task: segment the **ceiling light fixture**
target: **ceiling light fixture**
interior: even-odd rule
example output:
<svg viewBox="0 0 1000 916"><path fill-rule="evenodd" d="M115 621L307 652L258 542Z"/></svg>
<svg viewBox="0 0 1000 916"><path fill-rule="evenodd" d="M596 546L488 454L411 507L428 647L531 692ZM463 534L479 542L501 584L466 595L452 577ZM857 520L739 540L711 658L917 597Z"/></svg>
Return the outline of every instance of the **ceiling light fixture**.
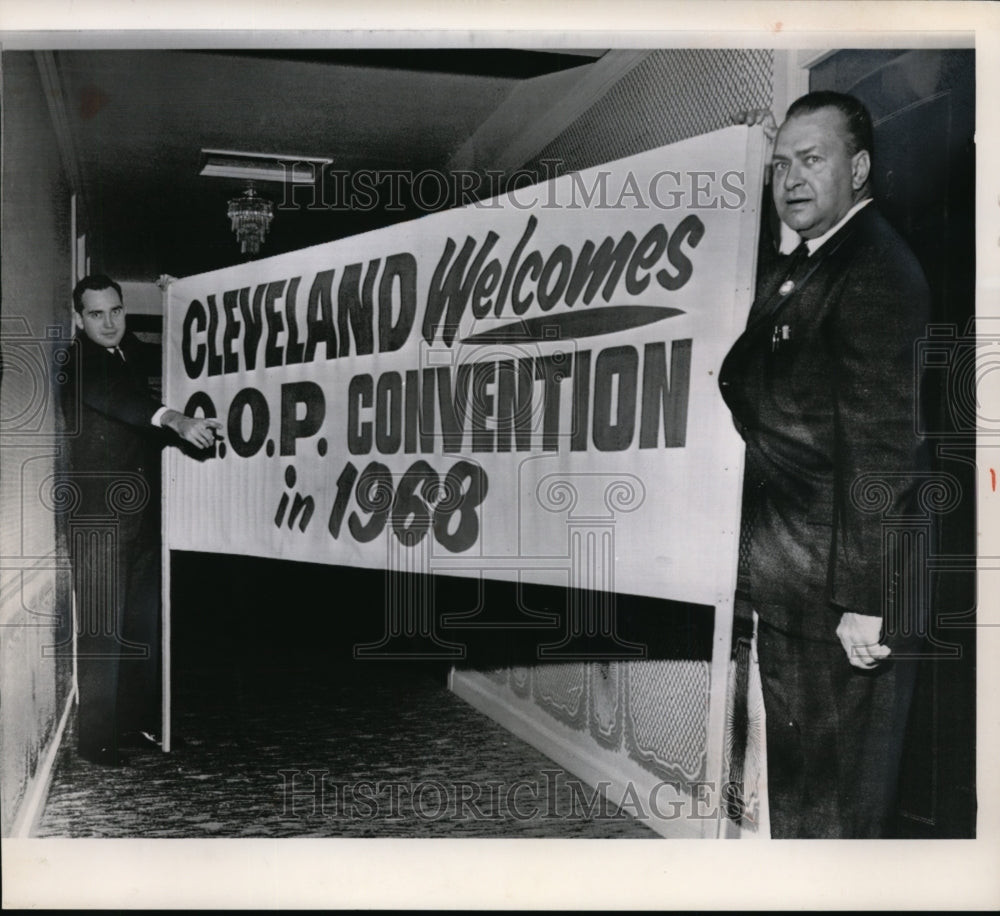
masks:
<svg viewBox="0 0 1000 916"><path fill-rule="evenodd" d="M246 190L240 196L230 199L228 203L228 215L231 221L231 227L241 247L241 253L253 256L257 255L268 231L273 217L273 206L270 200L258 194L250 181Z"/></svg>
<svg viewBox="0 0 1000 916"><path fill-rule="evenodd" d="M332 164L333 159L316 157L245 152L228 150L202 149L201 168L199 174L205 177L214 177L299 184L311 184L315 182L325 167Z"/></svg>

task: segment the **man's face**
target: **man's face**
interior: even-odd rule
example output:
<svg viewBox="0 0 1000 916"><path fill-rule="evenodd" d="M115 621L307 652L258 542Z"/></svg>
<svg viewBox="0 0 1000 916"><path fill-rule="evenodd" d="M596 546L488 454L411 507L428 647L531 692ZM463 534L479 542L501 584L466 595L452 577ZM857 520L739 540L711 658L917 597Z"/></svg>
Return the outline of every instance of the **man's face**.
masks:
<svg viewBox="0 0 1000 916"><path fill-rule="evenodd" d="M87 290L82 295L83 312L74 311L75 326L82 330L94 343L107 348L118 347L125 330L125 309L117 292L112 288L98 290Z"/></svg>
<svg viewBox="0 0 1000 916"><path fill-rule="evenodd" d="M818 111L793 117L783 124L777 136L772 160L773 194L779 218L806 239L818 238L835 225L855 203L855 191L861 188L867 179L868 154L862 151L852 157L848 151L844 116L836 108L823 108Z"/></svg>

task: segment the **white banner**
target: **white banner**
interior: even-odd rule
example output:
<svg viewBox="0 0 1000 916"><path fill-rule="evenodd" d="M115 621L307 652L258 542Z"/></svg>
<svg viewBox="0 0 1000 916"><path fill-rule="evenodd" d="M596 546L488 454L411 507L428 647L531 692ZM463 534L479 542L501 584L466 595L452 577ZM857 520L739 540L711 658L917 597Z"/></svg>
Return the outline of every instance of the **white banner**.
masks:
<svg viewBox="0 0 1000 916"><path fill-rule="evenodd" d="M716 386L720 362L745 323L752 292L763 156L761 131L734 127L485 201L343 240L176 281L170 286L166 304L165 400L172 408L218 416L226 423L225 444L202 460L171 450L168 468L166 540L170 548L576 586L714 605L732 600L739 519L742 445Z"/></svg>

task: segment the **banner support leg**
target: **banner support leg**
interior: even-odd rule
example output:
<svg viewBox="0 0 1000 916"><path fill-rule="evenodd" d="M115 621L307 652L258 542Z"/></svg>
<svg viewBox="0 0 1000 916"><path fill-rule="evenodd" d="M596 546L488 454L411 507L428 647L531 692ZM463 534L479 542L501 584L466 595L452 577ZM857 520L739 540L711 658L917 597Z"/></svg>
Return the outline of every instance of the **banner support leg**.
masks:
<svg viewBox="0 0 1000 916"><path fill-rule="evenodd" d="M161 503L162 519L161 542L161 727L162 752L169 752L171 747L171 619L171 574L170 551L166 536L168 504L166 495L169 472L169 455L164 455L161 485Z"/></svg>
<svg viewBox="0 0 1000 916"><path fill-rule="evenodd" d="M169 508L168 493L171 464L174 456L167 448L161 455L161 533L161 618L161 750L166 753L171 750L171 714L172 710L171 679L171 574L170 551L167 533L169 529ZM157 282L162 294L162 312L165 321L169 312L170 284L174 278L162 274ZM168 377L168 353L165 345L162 352L161 373L165 383Z"/></svg>

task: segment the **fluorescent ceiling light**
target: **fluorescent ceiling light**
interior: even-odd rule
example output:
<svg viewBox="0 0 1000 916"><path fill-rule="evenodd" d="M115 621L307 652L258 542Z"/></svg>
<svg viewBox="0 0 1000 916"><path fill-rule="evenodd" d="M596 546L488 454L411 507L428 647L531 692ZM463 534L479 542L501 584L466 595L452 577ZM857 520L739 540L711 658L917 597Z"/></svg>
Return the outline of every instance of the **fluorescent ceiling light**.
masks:
<svg viewBox="0 0 1000 916"><path fill-rule="evenodd" d="M320 175L324 167L330 165L333 160L329 158L290 155L267 154L236 151L202 149L202 161L201 176L301 184L313 184Z"/></svg>

